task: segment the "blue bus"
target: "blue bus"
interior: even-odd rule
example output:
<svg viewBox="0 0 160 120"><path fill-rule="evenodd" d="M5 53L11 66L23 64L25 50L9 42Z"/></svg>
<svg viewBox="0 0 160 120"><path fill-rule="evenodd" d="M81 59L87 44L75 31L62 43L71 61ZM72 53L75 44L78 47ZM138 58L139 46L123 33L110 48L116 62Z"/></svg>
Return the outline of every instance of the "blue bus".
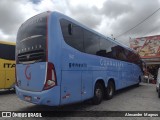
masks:
<svg viewBox="0 0 160 120"><path fill-rule="evenodd" d="M106 99L111 99L113 96L115 91L124 88L128 86L139 84L142 73L142 63L138 54L133 51L129 48L117 42L94 31L74 20L58 12L44 12L33 17L29 19L21 25L19 29L17 34L16 47L16 93L18 97L22 100L36 104L52 106L56 106L79 102L89 99L92 99L93 104L100 104L104 97Z"/></svg>

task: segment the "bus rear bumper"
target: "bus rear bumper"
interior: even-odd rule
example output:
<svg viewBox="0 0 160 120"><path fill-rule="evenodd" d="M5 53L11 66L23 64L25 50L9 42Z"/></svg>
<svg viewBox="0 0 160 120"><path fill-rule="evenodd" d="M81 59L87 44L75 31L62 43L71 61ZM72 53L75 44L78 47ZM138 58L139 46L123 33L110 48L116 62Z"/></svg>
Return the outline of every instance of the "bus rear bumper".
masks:
<svg viewBox="0 0 160 120"><path fill-rule="evenodd" d="M15 85L17 97L18 96L21 100L29 102L35 104L42 105L55 106L59 106L60 104L60 86L56 86L48 90L46 90L39 92L34 92L23 90L19 88L16 86Z"/></svg>

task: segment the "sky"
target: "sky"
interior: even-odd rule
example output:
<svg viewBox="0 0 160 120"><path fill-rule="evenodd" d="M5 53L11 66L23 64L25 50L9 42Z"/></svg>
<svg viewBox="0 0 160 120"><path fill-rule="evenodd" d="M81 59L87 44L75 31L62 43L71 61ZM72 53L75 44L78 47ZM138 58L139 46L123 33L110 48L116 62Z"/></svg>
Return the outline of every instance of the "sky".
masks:
<svg viewBox="0 0 160 120"><path fill-rule="evenodd" d="M160 7L160 0L0 0L0 40L6 41L10 41L15 42L18 29L22 23L31 17L42 12L47 11L57 11L62 13L74 19L88 27L106 36L116 38L116 40L126 45L129 45L129 39L134 39L132 38L140 37L156 35L160 35L160 10L150 17L144 22L125 34L121 34L132 28L150 15Z"/></svg>

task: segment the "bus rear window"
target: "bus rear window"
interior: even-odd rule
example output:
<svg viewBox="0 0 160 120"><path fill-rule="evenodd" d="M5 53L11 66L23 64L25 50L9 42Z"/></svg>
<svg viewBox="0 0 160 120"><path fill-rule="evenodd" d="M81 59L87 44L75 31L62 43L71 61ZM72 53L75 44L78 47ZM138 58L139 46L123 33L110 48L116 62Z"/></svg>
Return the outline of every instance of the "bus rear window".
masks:
<svg viewBox="0 0 160 120"><path fill-rule="evenodd" d="M24 23L23 23L19 29L17 36L16 50L16 54L17 58L16 57L17 63L33 61L39 61L43 62L46 61L46 48L47 30L47 19L48 13L46 12L41 14L40 14L33 17L28 20Z"/></svg>

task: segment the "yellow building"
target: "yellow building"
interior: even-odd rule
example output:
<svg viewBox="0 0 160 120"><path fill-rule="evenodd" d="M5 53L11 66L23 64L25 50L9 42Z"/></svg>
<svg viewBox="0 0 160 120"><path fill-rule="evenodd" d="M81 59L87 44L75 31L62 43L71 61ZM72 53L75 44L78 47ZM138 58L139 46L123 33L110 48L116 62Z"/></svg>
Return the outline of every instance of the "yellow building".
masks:
<svg viewBox="0 0 160 120"><path fill-rule="evenodd" d="M0 41L0 89L9 89L14 87L15 81L15 43L9 42Z"/></svg>

